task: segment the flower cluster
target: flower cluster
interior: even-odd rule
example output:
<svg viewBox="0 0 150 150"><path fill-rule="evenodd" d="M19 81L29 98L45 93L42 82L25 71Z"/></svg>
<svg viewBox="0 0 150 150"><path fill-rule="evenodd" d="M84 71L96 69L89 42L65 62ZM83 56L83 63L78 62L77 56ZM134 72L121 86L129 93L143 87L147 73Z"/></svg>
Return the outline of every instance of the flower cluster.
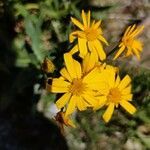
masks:
<svg viewBox="0 0 150 150"><path fill-rule="evenodd" d="M91 15L90 11L86 14L82 9L82 17L83 23L72 17L71 18L72 23L78 28L69 35L69 39L70 43L76 43L72 49L67 53L64 54L64 67L60 71L60 77L52 79L52 84L46 89L50 92L63 94L60 98L56 100L56 106L61 110L56 116L56 120L60 123L69 126L76 127L70 119L71 114L76 110L83 111L90 108L94 111L102 108L106 108L106 110L102 116L105 122L109 122L111 118L115 108L121 107L131 114L135 114L136 108L131 104L132 99L131 84L131 79L129 75L126 75L121 79L119 75L119 68L108 64L105 61L107 57L105 50L104 52L103 44L108 45L108 41L104 38L101 26L101 21L90 20ZM136 27L136 25L128 27L118 45L116 54L112 60L116 60L121 54L125 53L126 58L127 56L136 55L140 60L140 54L139 54L142 50L142 43L135 38L143 31L143 26ZM81 62L73 57L75 53L79 54L78 57L80 57ZM77 38L77 42L73 42L76 40Z"/></svg>

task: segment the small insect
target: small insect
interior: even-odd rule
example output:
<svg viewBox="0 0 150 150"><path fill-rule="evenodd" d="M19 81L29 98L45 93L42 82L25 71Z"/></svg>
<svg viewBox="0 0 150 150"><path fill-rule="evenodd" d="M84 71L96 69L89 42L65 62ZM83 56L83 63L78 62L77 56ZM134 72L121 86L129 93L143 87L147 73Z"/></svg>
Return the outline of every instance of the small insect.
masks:
<svg viewBox="0 0 150 150"><path fill-rule="evenodd" d="M44 72L47 73L53 73L55 69L55 67L53 63L50 59L46 58L45 58L43 62L41 67Z"/></svg>
<svg viewBox="0 0 150 150"><path fill-rule="evenodd" d="M56 120L62 134L64 135L64 125L68 127L72 127L75 128L76 126L75 125L70 118L65 116L65 112L61 111L59 111L56 115L54 119Z"/></svg>

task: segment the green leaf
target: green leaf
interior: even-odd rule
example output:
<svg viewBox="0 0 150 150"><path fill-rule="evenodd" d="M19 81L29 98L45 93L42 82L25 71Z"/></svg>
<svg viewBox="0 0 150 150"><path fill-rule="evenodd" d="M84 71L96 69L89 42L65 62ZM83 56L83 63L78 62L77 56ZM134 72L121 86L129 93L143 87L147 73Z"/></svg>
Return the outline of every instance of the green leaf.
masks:
<svg viewBox="0 0 150 150"><path fill-rule="evenodd" d="M40 38L42 33L41 30L41 28L42 20L41 20L35 16L31 15L28 15L25 19L25 29L27 34L31 39L31 46L34 53L37 59L40 63L42 62L45 56L44 52L42 48L42 43Z"/></svg>

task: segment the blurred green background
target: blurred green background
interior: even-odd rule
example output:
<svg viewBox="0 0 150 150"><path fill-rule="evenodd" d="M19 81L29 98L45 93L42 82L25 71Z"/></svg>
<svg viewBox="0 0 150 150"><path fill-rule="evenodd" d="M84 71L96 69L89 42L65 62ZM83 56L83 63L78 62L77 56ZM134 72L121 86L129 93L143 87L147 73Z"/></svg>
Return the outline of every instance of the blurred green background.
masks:
<svg viewBox="0 0 150 150"><path fill-rule="evenodd" d="M40 150L59 149L82 150L145 150L150 149L150 53L149 49L150 43L150 4L149 0L91 0L14 0L0 0L0 89L0 150ZM41 64L46 56L54 62L56 69L53 76L57 75L63 63L63 54L68 51L71 46L68 41L68 37L74 26L70 23L70 17L74 16L81 19L80 13L83 8L86 11L91 10L93 19L102 19L102 26L104 34L110 45L109 47L105 47L107 53L116 46L123 32L128 25L135 23L144 25L145 29L140 38L143 42L144 50L143 50L140 63L136 58L123 59L113 63L121 68L120 72L123 77L127 73L133 78L133 91L134 95L133 102L138 110L134 116L130 116L122 110L116 110L111 121L106 125L101 118L103 111L92 112L89 110L85 112L75 113L74 117L77 127L76 129L69 128L65 128L65 136L61 135L56 123L52 119L56 110L53 104L57 96L49 93L44 90L47 76L41 71ZM52 76L50 73L48 77Z"/></svg>

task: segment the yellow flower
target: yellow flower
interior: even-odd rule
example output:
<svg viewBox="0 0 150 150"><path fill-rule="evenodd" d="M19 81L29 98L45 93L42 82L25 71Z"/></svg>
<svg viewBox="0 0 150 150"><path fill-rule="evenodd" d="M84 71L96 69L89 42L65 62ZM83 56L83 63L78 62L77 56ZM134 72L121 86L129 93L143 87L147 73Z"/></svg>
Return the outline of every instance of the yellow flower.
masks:
<svg viewBox="0 0 150 150"><path fill-rule="evenodd" d="M85 57L88 51L96 53L100 59L100 60L104 60L106 57L106 55L103 49L102 43L100 42L103 42L108 45L107 41L105 39L102 34L103 34L100 25L101 25L101 21L95 22L95 19L91 24L90 17L90 10L86 15L83 9L82 11L82 16L83 24L76 19L72 17L71 16L71 21L81 30L77 30L71 33L69 37L71 43L72 42L77 38L78 40L78 44L74 46L74 47L71 51L71 53L73 53L79 50L80 55L83 59Z"/></svg>
<svg viewBox="0 0 150 150"><path fill-rule="evenodd" d="M121 42L119 46L119 49L114 58L114 60L118 58L125 50L126 52L125 56L127 57L132 55L136 55L139 60L140 58L140 52L142 52L142 43L137 39L135 38L143 31L144 27L144 26L135 27L137 26L136 25L130 26L129 26L125 32L121 40Z"/></svg>
<svg viewBox="0 0 150 150"><path fill-rule="evenodd" d="M107 122L110 120L113 113L115 106L117 109L118 105L120 105L127 111L131 114L135 113L136 109L129 101L133 100L132 99L131 86L131 79L127 74L121 81L119 76L118 74L116 78L116 74L113 70L109 70L109 74L106 75L106 81L103 87L102 86L98 94L99 99L99 103L95 109L98 109L105 105L108 106L103 116L104 121Z"/></svg>
<svg viewBox="0 0 150 150"><path fill-rule="evenodd" d="M50 59L46 58L45 58L42 64L42 70L47 73L53 73L55 69L55 67L53 63Z"/></svg>
<svg viewBox="0 0 150 150"><path fill-rule="evenodd" d="M96 74L98 74L97 69L94 69L92 70L87 74L86 75L82 74L83 70L79 62L73 59L71 54L69 53L65 53L67 54L64 54L65 67L60 71L61 77L59 78L54 78L52 81L52 85L50 91L54 93L65 93L63 96L59 98L56 102L57 107L60 109L67 105L65 116L67 116L71 114L75 111L76 108L81 111L82 111L88 108L86 107L91 107L94 105L96 105L97 101L95 97L94 96L95 94L93 90L95 90L99 88L99 85L97 81L99 81L99 75Z"/></svg>

